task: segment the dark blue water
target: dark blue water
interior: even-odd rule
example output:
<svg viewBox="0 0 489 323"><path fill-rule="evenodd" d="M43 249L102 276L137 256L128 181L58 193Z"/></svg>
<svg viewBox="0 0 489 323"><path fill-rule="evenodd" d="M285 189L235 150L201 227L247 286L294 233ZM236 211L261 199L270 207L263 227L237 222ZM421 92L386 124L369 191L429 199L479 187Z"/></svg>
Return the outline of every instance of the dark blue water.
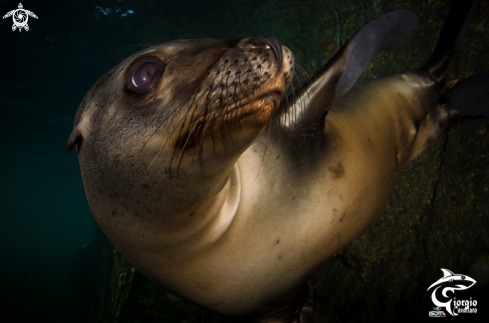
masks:
<svg viewBox="0 0 489 323"><path fill-rule="evenodd" d="M67 137L71 131L74 114L82 97L100 75L133 49L128 47L145 37L136 37L138 31L145 28L134 20L140 12L139 7L128 1L41 2L35 1L23 1L24 8L35 13L39 19L29 18L30 31L11 31L12 18L0 20L0 132L1 148L0 171L0 322L69 322L72 301L77 292L71 289L72 264L76 253L92 236L95 224L85 199L75 154L67 155L64 150ZM132 8L135 13L123 18L115 16L111 19L101 13L95 5L118 6L126 11ZM1 15L17 7L20 1L0 1ZM125 34L125 30L130 30L130 34Z"/></svg>

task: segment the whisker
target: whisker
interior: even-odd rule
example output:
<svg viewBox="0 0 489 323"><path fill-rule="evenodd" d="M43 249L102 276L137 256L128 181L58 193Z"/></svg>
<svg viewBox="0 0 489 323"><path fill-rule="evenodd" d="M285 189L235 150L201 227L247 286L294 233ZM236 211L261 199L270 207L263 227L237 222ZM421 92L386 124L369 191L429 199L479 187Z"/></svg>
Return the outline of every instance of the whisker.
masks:
<svg viewBox="0 0 489 323"><path fill-rule="evenodd" d="M203 79L209 75L209 72L202 77L196 80L202 82L198 89L194 91L194 93L189 96L184 102L185 104L192 96L194 99L190 105L186 112L178 122L170 133L169 137L173 136L174 133L180 125L180 133L183 128L183 121L187 119L191 112L195 114L191 121L191 123L196 120L195 115L199 115L200 110L196 112L194 110L196 106L198 106L203 97L209 93L208 91L202 92L203 85L202 83ZM214 79L215 80L220 73L216 73ZM198 97L196 96L198 93L202 93ZM201 106L205 107L205 103ZM181 108L180 104L177 108ZM163 126L163 123L159 126ZM157 156L160 154L158 152Z"/></svg>
<svg viewBox="0 0 489 323"><path fill-rule="evenodd" d="M180 165L181 159L182 157L187 144L189 140L189 139L193 133L193 132L197 126L197 123L195 123L191 130L189 135L188 135L184 144L179 155L179 157L177 161L177 171L176 175L178 178Z"/></svg>
<svg viewBox="0 0 489 323"><path fill-rule="evenodd" d="M203 142L204 136L205 138L205 133L208 128L210 123L213 122L215 112L216 112L219 106L220 100L216 100L215 104L208 115L206 122L205 122L201 132L200 137L198 141L198 145L201 146Z"/></svg>
<svg viewBox="0 0 489 323"><path fill-rule="evenodd" d="M162 127L165 125L166 120L168 120L171 116L173 114L177 111L192 98L194 99L191 102L190 106L180 120L176 124L172 129L172 130L167 133L168 138L172 137L177 129L179 128L180 134L183 129L183 122L187 119L189 115L194 109L194 107L198 105L205 93L202 93L199 97L195 96L202 91L203 84L197 89L195 90L193 94L192 94L173 110L170 113L161 123L160 121L160 126L156 129L153 135ZM157 157L161 155L162 152L166 146L168 139L161 147L158 152L155 156L151 163L155 161Z"/></svg>
<svg viewBox="0 0 489 323"><path fill-rule="evenodd" d="M155 128L152 134L150 134L138 151L142 151L146 145L156 133L158 133L161 129L166 123L175 113L181 109L183 105L187 104L189 100L202 90L202 83L191 95L190 95L178 105L171 110L162 120L158 121L161 117L163 113L168 112L162 109L153 119L159 126ZM188 86L192 85L196 82L200 82L208 75L205 75L192 82L189 82ZM167 143L165 142L151 163L153 163L156 158L160 155ZM169 133L169 137L172 135L176 127L173 127L174 130ZM171 101L176 100L175 96ZM186 114L183 119L187 116L188 112ZM194 100L195 103L195 97Z"/></svg>
<svg viewBox="0 0 489 323"><path fill-rule="evenodd" d="M188 117L189 113L193 110L192 107L196 105L200 99L201 98L196 98L191 105L184 115L172 129L168 134L168 138L172 137L178 127L180 126L180 132L182 129L183 125L183 121ZM160 124L160 128L163 126L165 121L176 111L185 103L190 100L190 98L194 97L195 93L181 103L176 109L174 109L170 114L170 115L165 118ZM165 142L155 156L151 163L154 162L164 149L165 148L168 141L165 141ZM157 131L153 132L156 133Z"/></svg>

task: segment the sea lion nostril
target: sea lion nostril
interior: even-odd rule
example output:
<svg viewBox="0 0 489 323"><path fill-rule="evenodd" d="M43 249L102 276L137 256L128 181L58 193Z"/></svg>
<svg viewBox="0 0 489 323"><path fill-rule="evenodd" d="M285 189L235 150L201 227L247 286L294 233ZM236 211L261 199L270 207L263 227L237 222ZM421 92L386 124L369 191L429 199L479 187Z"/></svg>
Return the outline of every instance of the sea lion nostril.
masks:
<svg viewBox="0 0 489 323"><path fill-rule="evenodd" d="M280 42L276 39L272 37L257 37L252 39L252 41L257 44L266 44L271 48L274 53L277 63L277 70L281 70L283 64L282 60L282 50Z"/></svg>

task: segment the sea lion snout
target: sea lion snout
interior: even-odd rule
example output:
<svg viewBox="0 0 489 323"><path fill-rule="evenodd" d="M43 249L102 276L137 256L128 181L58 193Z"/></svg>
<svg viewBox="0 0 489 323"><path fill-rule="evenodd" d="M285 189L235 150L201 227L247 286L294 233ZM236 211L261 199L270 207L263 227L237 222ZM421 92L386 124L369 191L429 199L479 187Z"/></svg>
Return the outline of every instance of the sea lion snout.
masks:
<svg viewBox="0 0 489 323"><path fill-rule="evenodd" d="M200 145L208 134L215 139L218 133L229 138L230 134L237 133L236 129L240 128L239 138L244 138L242 130L254 134L249 138L255 138L269 122L278 109L282 97L294 76L294 60L292 52L273 38L251 37L222 43L226 48L215 61L210 65L197 90L189 101L192 103L181 131L175 147L188 148ZM245 123L247 128L241 128Z"/></svg>
<svg viewBox="0 0 489 323"><path fill-rule="evenodd" d="M279 41L276 39L272 37L257 37L251 40L255 42L255 43L260 44L265 44L269 46L272 50L274 54L277 61L277 70L281 70L283 64L282 51L282 47Z"/></svg>

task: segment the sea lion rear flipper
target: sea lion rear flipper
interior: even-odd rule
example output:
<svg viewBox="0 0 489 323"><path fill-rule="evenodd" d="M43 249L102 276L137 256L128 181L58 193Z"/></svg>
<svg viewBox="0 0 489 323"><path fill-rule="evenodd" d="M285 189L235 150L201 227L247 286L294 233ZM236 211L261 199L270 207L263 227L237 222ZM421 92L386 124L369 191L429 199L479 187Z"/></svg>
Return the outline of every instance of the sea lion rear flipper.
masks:
<svg viewBox="0 0 489 323"><path fill-rule="evenodd" d="M334 100L340 98L352 87L374 57L380 52L403 44L406 37L418 27L418 18L413 12L406 10L396 10L380 16L361 27L348 42L344 44L338 52L299 92L294 94L287 100L288 106L283 109L280 116L280 124L289 130L300 131L308 128L319 120L328 110Z"/></svg>
<svg viewBox="0 0 489 323"><path fill-rule="evenodd" d="M461 44L464 38L472 16L475 10L477 4L477 0L454 0L452 3L447 17L435 48L429 60L421 69L423 72L430 74L433 79L439 83L445 80L454 62L457 51Z"/></svg>
<svg viewBox="0 0 489 323"><path fill-rule="evenodd" d="M489 71L485 71L477 74L464 80L459 83L451 90L450 95L453 105L456 111L468 116L479 117L489 117Z"/></svg>
<svg viewBox="0 0 489 323"><path fill-rule="evenodd" d="M424 73L428 74L430 78L436 82L442 96L448 89L451 102L455 110L450 112L450 116L452 117L462 114L466 116L479 117L489 117L489 71L480 73L458 83L451 89L453 81L447 81L447 76L455 60L456 54L463 40L471 19L473 15L478 1L476 0L454 0L451 5L447 18L445 22L434 51L429 60L420 70Z"/></svg>

